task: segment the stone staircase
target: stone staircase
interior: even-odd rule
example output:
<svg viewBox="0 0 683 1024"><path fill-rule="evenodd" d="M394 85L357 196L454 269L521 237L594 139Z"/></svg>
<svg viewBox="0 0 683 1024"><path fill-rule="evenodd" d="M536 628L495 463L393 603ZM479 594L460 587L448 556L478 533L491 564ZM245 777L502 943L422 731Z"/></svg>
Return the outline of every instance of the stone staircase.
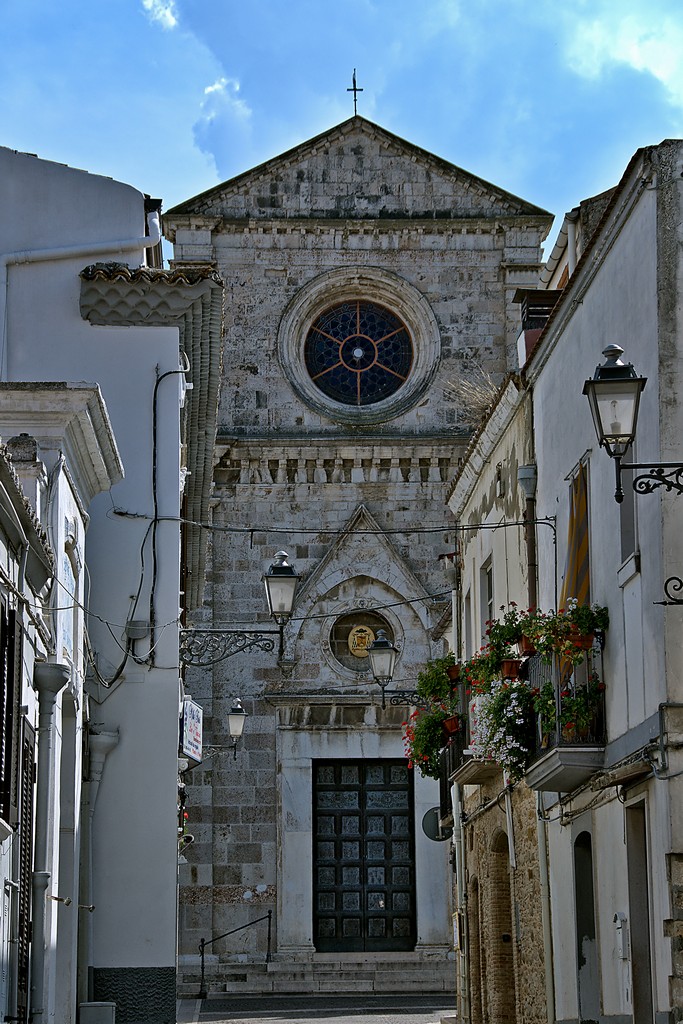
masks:
<svg viewBox="0 0 683 1024"><path fill-rule="evenodd" d="M307 994L436 993L455 993L455 964L446 953L367 953L363 954L316 954L309 960L293 962L276 954L266 963L207 955L205 962L205 990L211 995L227 993L235 995L282 994ZM195 998L199 992L201 975L199 956L179 957L177 987L178 998Z"/></svg>

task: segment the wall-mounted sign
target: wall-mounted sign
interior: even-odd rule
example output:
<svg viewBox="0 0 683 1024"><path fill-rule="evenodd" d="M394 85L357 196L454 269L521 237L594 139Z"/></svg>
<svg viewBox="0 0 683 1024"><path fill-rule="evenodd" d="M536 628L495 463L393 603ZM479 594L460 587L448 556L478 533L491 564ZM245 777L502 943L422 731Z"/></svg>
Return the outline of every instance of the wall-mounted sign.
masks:
<svg viewBox="0 0 683 1024"><path fill-rule="evenodd" d="M184 700L183 705L181 740L181 753L195 761L200 762L202 758L203 708L192 700Z"/></svg>
<svg viewBox="0 0 683 1024"><path fill-rule="evenodd" d="M452 828L445 828L440 825L440 808L436 806L428 810L424 815L422 821L422 829L426 836L433 841L442 842L451 838L453 832Z"/></svg>

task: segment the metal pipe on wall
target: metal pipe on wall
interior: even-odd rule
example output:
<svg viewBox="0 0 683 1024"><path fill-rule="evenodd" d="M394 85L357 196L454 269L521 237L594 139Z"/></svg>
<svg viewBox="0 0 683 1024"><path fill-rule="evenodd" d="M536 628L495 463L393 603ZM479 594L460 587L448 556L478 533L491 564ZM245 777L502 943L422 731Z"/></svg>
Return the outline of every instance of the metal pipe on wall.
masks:
<svg viewBox="0 0 683 1024"><path fill-rule="evenodd" d="M51 876L49 868L50 827L55 823L51 810L52 800L56 787L54 764L54 713L57 696L71 678L70 665L58 663L37 663L34 668L34 685L38 691L39 711L38 740L38 761L35 824L34 867L32 878L33 911L31 957L31 1020L38 1023L47 1020L44 985L45 979L46 896Z"/></svg>

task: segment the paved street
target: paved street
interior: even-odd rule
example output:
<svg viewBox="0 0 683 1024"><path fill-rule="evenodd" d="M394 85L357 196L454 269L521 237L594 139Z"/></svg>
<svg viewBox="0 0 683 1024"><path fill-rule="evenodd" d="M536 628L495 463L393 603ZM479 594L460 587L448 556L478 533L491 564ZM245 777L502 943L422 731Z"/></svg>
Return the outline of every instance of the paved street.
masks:
<svg viewBox="0 0 683 1024"><path fill-rule="evenodd" d="M438 1024L442 1019L455 1021L454 998L444 994L442 998L432 995L421 997L398 995L376 996L315 996L303 995L215 997L203 1001L187 999L178 1002L177 1024L223 1024L317 1024L322 1021L326 1024Z"/></svg>

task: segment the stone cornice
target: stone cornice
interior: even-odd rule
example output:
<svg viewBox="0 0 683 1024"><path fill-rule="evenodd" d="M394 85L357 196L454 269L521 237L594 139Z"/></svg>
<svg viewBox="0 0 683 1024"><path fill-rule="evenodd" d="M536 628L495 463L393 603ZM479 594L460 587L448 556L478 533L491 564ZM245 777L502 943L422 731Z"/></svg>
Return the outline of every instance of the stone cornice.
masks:
<svg viewBox="0 0 683 1024"><path fill-rule="evenodd" d="M28 559L27 566L35 592L39 592L54 571L56 563L46 532L36 515L24 493L19 479L13 467L11 457L5 444L0 444L0 489L6 493L12 504L12 508L29 542L34 557Z"/></svg>
<svg viewBox="0 0 683 1024"><path fill-rule="evenodd" d="M63 452L77 495L86 509L96 495L107 490L123 477L123 467L105 405L98 385L89 383L51 382L0 383L0 434L5 438L23 433L35 438L42 449Z"/></svg>
<svg viewBox="0 0 683 1024"><path fill-rule="evenodd" d="M260 219L252 218L229 218L205 217L195 214L174 218L173 227L166 230L165 237L174 242L179 228L190 231L199 229L217 234L320 234L332 232L341 232L347 234L382 234L399 233L403 235L438 234L496 234L529 226L536 228L549 227L549 216L523 213L489 216L448 216L440 215L428 217L409 216L395 217L340 218L335 215L328 218L318 216L304 217L283 216ZM175 262L174 268L183 267L183 262Z"/></svg>

